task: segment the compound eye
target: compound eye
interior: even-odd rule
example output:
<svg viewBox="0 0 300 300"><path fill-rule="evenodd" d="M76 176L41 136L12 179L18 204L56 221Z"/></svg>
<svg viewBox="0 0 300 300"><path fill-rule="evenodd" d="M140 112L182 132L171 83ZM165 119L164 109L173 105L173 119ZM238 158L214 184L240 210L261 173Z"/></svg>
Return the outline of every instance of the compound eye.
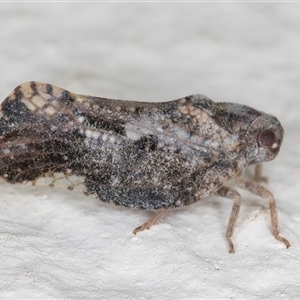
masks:
<svg viewBox="0 0 300 300"><path fill-rule="evenodd" d="M262 132L261 132L259 136L259 141L262 146L267 147L275 148L277 146L275 133L273 131L267 130Z"/></svg>

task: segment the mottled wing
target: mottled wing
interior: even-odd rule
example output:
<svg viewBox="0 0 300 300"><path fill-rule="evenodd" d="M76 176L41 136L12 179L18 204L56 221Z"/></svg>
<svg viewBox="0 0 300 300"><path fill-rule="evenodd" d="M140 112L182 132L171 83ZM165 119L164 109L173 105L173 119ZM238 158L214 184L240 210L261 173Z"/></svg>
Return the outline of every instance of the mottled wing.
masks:
<svg viewBox="0 0 300 300"><path fill-rule="evenodd" d="M1 151L0 160L0 176L10 182L21 182L34 181L44 175L53 176L54 172L62 171L65 173L70 171L66 168L69 162L76 159L77 155L72 144L72 140L77 136L78 128L74 121L74 116L72 116L72 108L76 95L57 87L51 85L34 82L28 82L17 87L4 101L1 105L0 116L0 147Z"/></svg>
<svg viewBox="0 0 300 300"><path fill-rule="evenodd" d="M1 107L0 130L0 176L11 182L34 181L45 175L52 176L58 172L69 178L75 175L84 186L87 194L94 194L102 200L129 207L156 209L182 206L203 198L221 186L235 174L238 154L233 154L238 146L238 140L218 124L210 114L206 104L212 101L203 96L192 96L166 103L148 103L114 100L73 94L67 91L48 84L32 82L20 85L6 98ZM233 162L224 158L230 152ZM227 139L227 145L221 142Z"/></svg>

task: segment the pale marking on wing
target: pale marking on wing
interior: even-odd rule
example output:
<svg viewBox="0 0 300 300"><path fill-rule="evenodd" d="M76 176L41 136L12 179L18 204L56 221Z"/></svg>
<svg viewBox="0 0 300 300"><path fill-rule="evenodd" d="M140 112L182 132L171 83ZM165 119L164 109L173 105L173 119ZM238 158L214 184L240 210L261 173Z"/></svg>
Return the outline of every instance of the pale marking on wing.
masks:
<svg viewBox="0 0 300 300"><path fill-rule="evenodd" d="M195 117L200 121L204 123L206 123L210 118L209 114L202 110L190 105L187 105L180 107L179 112L185 115L189 115L193 117Z"/></svg>
<svg viewBox="0 0 300 300"><path fill-rule="evenodd" d="M91 130L90 129L86 129L85 132L87 138L94 139L98 139L100 136L101 135L100 132Z"/></svg>
<svg viewBox="0 0 300 300"><path fill-rule="evenodd" d="M51 116L52 115L58 112L57 111L53 106L48 106L48 107L44 109L44 112L49 115Z"/></svg>
<svg viewBox="0 0 300 300"><path fill-rule="evenodd" d="M36 106L39 108L42 108L47 102L38 94L39 95L35 95L31 98L31 102Z"/></svg>
<svg viewBox="0 0 300 300"><path fill-rule="evenodd" d="M82 116L81 116L76 119L80 122L78 123L83 123L84 122L86 118Z"/></svg>
<svg viewBox="0 0 300 300"><path fill-rule="evenodd" d="M42 176L33 181L30 181L22 182L27 185L38 186L49 186L57 188L73 190L75 191L82 192L85 190L84 179L83 177L75 175L67 175L61 172L54 172L56 173L43 175Z"/></svg>
<svg viewBox="0 0 300 300"><path fill-rule="evenodd" d="M28 99L32 97L33 95L33 90L32 90L30 82L27 84L23 84L19 86L19 90L23 95L25 99Z"/></svg>
<svg viewBox="0 0 300 300"><path fill-rule="evenodd" d="M76 101L80 102L78 103L82 103L86 101L87 101L85 96L83 95L76 95Z"/></svg>
<svg viewBox="0 0 300 300"><path fill-rule="evenodd" d="M107 140L108 136L106 133L104 134L103 134L101 138L103 142L104 141L105 142Z"/></svg>
<svg viewBox="0 0 300 300"><path fill-rule="evenodd" d="M29 101L25 98L22 98L21 102L31 111L35 111L37 109L35 105L34 105Z"/></svg>

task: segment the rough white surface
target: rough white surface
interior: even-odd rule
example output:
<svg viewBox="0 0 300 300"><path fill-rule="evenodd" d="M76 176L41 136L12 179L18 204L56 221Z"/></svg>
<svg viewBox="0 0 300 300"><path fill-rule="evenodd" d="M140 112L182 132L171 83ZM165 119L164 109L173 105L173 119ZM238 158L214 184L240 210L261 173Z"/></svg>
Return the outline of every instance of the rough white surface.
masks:
<svg viewBox="0 0 300 300"><path fill-rule="evenodd" d="M271 235L267 203L248 193L242 193L244 200L234 239L236 254L229 254L224 234L232 202L212 196L208 199L179 211L170 212L164 220L150 230L133 237L132 230L148 218L151 213L130 210L105 204L100 201L80 194L48 188L19 186L0 183L1 198L0 203L0 299L152 299L202 299L206 298L241 299L297 299L300 294L300 205L299 201L300 177L299 133L300 129L299 79L300 65L300 3L47 3L0 3L0 62L1 82L0 99L4 99L18 84L30 80L44 81L66 88L74 92L116 98L155 101L170 100L195 93L205 94L216 101L240 102L277 116L282 123L286 133L281 152L277 159L265 166L265 173L269 178L268 187L276 197L280 213L281 232L293 245L288 250Z"/></svg>

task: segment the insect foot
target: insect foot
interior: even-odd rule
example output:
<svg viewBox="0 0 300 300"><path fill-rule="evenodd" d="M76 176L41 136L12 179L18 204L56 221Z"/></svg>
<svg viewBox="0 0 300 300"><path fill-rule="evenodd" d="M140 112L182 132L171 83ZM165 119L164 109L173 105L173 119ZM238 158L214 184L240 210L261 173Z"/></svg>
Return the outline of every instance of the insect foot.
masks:
<svg viewBox="0 0 300 300"><path fill-rule="evenodd" d="M273 236L289 247L289 242L279 235L279 223L275 200L271 193L256 182L244 181L239 174L248 166L260 164L274 159L279 152L284 133L283 129L277 118L244 105L233 103L214 102L204 95L192 95L168 102L150 102L124 101L76 94L50 84L32 81L17 86L0 106L0 178L8 182L63 187L93 195L102 201L131 208L157 211L153 218L134 230L135 234L154 225L170 210L187 206L206 198L211 194L232 199L233 205L225 234L230 252L234 252L232 237L237 221L242 198L238 192L227 186L228 181L235 178L238 186L269 201ZM260 181L261 176L259 171L256 177Z"/></svg>

